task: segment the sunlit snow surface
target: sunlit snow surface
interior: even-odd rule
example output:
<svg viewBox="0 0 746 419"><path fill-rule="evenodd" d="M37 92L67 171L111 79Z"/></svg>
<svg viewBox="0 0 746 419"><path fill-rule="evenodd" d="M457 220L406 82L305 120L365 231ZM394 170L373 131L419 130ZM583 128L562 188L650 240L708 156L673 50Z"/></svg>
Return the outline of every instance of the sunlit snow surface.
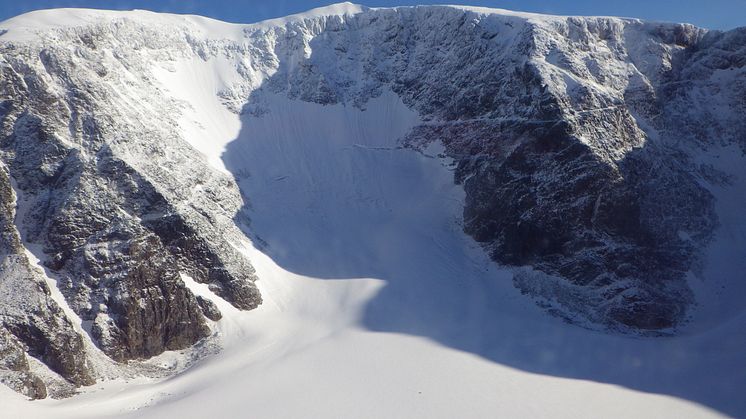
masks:
<svg viewBox="0 0 746 419"><path fill-rule="evenodd" d="M399 147L397 141L420 119L389 92L367 103L365 111L340 105L323 106L267 95L267 114L239 116L226 110L215 94L234 78L230 63L195 61L155 71L166 90L190 104L181 121L184 136L215 168L233 174L247 199L251 238L235 245L243 249L256 268L265 302L258 310L242 313L217 298L224 319L213 325L225 348L182 374L159 382L144 380L104 382L83 390L83 394L66 400L29 402L0 386L1 417L58 418L144 417L163 418L234 417L268 418L297 417L445 418L462 417L617 417L690 418L719 416L708 404L735 406L733 389L746 388L746 317L742 311L724 312L718 306L740 295L720 296L698 278L690 279L702 302L702 319L674 338L636 339L588 331L549 316L513 287L510 272L496 267L460 228L463 191L454 183L450 165L434 148L421 153ZM738 259L719 252L745 248L746 231L738 211L744 207L743 176L729 188L718 192L721 213L735 229L720 233L711 258ZM715 279L728 282L733 271L710 272ZM186 281L197 294L210 294L204 285ZM224 34L235 33L233 25L224 25Z"/></svg>

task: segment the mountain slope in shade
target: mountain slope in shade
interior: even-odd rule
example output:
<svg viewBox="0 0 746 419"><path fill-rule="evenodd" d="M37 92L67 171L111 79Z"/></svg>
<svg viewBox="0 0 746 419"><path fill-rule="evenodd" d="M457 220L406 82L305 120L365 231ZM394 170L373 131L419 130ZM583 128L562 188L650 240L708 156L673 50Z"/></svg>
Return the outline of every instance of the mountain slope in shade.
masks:
<svg viewBox="0 0 746 419"><path fill-rule="evenodd" d="M94 403L97 416L155 404L136 415L197 415L204 409L230 415L249 392L260 417L313 412L325 416L370 411L372 416L546 414L561 400L578 408L568 416L625 415L629 405L662 416L742 414L744 319L740 293L746 232L740 212L744 199L744 55L743 31L710 32L687 25L645 23L632 19L557 17L460 7L373 9L345 4L254 25L231 25L199 17L64 9L27 14L2 23L3 163L8 172L7 229L18 238L5 260L13 267L39 262L25 278L52 288L26 287L25 296L44 300L68 324L49 333L71 332L83 349L70 371L38 354L43 345L8 326L33 323L8 309L0 318L12 334L4 336L4 382L32 397L41 397L45 381L59 395L96 377L105 387L62 402L24 404L9 396L10 409L30 415L73 415L80 403ZM224 351L171 380L139 387L125 386L182 370L218 344ZM279 393L300 401L293 405L272 403ZM641 393L582 380L621 385ZM318 404L333 394L350 396Z"/></svg>

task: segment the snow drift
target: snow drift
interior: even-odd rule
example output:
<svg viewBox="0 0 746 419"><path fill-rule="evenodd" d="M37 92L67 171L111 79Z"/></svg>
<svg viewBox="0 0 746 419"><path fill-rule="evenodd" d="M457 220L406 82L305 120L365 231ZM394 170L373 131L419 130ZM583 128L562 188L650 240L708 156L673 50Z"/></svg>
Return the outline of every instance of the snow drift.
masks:
<svg viewBox="0 0 746 419"><path fill-rule="evenodd" d="M12 334L0 336L10 349L4 382L34 398L38 383L62 397L87 374L99 382L72 398L29 403L13 392L1 390L7 414L28 417L134 416L173 417L230 416L247 412L256 417L339 416L371 417L610 416L702 417L743 414L745 318L740 277L746 246L743 141L744 31L712 32L686 25L645 23L633 19L554 17L466 7L371 9L346 3L253 25L233 25L195 16L65 9L35 12L2 23L2 160L9 177L3 217L9 255L22 254L23 276L12 270L2 278L48 284L27 289L62 325L40 335L86 349L65 370L35 340L7 325L25 323L14 300L0 299L0 319ZM50 323L44 316L27 324Z"/></svg>

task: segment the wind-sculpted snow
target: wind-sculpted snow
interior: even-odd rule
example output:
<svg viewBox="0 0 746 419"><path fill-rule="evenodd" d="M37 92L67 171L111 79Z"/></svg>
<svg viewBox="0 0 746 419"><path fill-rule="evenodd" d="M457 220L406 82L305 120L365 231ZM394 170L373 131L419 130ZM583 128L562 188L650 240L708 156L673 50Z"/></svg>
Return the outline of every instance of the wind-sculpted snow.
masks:
<svg viewBox="0 0 746 419"><path fill-rule="evenodd" d="M266 180L228 147L248 118L271 118L285 100L322 107L342 106L380 116L382 125L395 123L378 107L393 95L415 115L411 128L384 149L427 152L442 145L441 161L454 163L454 182L464 188L463 228L497 264L514 267L514 285L553 314L587 327L645 335L674 334L692 312L696 297L686 281L704 270L706 252L719 225L713 188L728 184L730 175L715 163L697 161L697 152L735 145L746 151L746 88L744 31L711 32L688 25L647 23L632 19L555 17L446 6L376 9L344 4L331 9L250 25L232 25L201 18L138 12L40 11L2 23L9 30L0 36L0 156L26 209L14 219L24 244L52 272L67 303L101 351L116 361L140 359L191 346L210 335L210 326L221 319L220 298L245 311L261 304L254 268L241 250L249 237L262 246L249 218L255 198L243 185ZM0 335L0 366L14 380L11 386L34 397L44 396L18 353L20 340L35 357L40 345L9 326L12 335ZM90 384L83 355L63 369L50 357L39 358L73 384ZM196 297L184 276L210 288ZM278 235L289 234L294 221L284 225ZM315 183L289 179L315 191ZM328 213L319 213L319 225L325 225ZM267 173L280 163L267 161ZM62 324L56 332L71 332Z"/></svg>
<svg viewBox="0 0 746 419"><path fill-rule="evenodd" d="M670 147L682 137L660 120L679 116L661 97L677 64L705 38L706 31L687 25L667 25L612 18L546 18L485 14L443 6L373 10L351 16L293 22L277 28L249 30L249 38L269 41L277 69L258 91L253 92L244 111L261 115L263 92L286 92L289 97L322 104L347 103L364 109L369 99L390 88L428 122L412 130L403 143L419 149L432 142L441 142L458 164L456 178L466 189L465 231L479 241L497 262L534 268L516 275L516 285L566 318L634 332L671 330L683 321L693 298L683 278L697 263L717 224L710 193L700 183L684 153ZM732 129L733 125L724 120L716 126Z"/></svg>

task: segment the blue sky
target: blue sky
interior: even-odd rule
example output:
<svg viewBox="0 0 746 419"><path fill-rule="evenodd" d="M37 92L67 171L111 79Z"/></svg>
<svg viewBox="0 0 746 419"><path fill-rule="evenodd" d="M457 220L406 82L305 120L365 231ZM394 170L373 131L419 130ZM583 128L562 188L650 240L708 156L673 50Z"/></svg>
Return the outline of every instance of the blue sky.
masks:
<svg viewBox="0 0 746 419"><path fill-rule="evenodd" d="M625 16L664 21L687 22L713 29L728 29L746 25L746 0L522 0L453 0L441 2L430 0L366 0L356 2L371 6L386 6L428 4L466 4L554 14ZM144 9L167 12L199 14L233 22L248 23L303 11L332 3L337 0L152 0L0 0L0 21L31 10L59 7L87 7L111 9Z"/></svg>

